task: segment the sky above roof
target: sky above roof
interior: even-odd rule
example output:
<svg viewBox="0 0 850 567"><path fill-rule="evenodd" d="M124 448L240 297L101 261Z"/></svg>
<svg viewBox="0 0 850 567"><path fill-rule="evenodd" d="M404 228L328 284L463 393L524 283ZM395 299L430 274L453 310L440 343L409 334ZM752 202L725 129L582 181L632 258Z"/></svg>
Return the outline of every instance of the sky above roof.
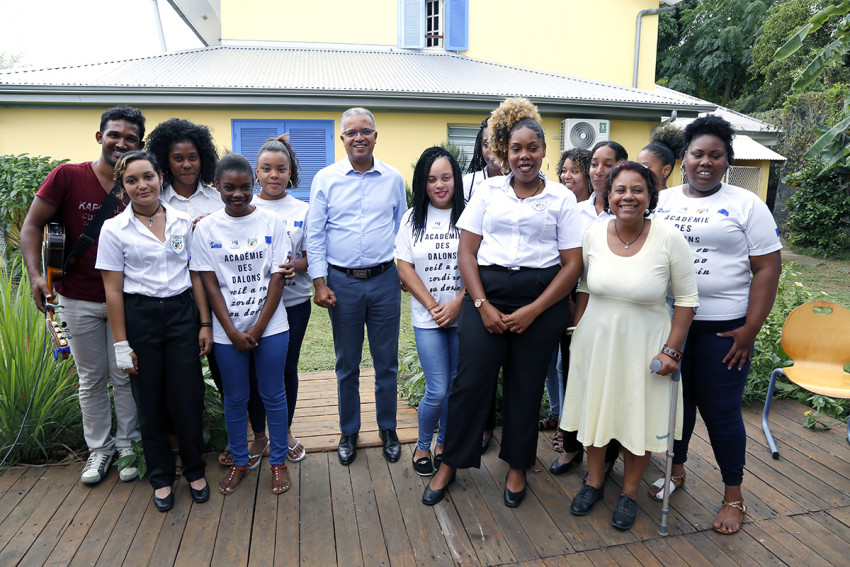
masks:
<svg viewBox="0 0 850 567"><path fill-rule="evenodd" d="M21 60L18 65L39 68L124 59L161 53L152 0L0 0L0 53L9 56L20 56ZM165 0L159 0L158 4L168 51L173 51L201 47L201 43Z"/></svg>

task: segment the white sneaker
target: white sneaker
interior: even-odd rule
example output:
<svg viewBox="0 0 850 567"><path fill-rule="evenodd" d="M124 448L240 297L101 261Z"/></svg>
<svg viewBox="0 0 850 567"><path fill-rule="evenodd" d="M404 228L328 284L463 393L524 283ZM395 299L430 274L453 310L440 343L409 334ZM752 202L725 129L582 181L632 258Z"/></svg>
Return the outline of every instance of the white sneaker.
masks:
<svg viewBox="0 0 850 567"><path fill-rule="evenodd" d="M138 471L135 466L129 465L130 466L119 467L119 479L123 482L127 482L136 479L138 476ZM118 458L121 458L130 455L136 455L132 447L124 447L117 450Z"/></svg>
<svg viewBox="0 0 850 567"><path fill-rule="evenodd" d="M92 451L88 459L85 467L81 475L81 482L85 484L96 484L102 481L106 475L114 454L114 451Z"/></svg>

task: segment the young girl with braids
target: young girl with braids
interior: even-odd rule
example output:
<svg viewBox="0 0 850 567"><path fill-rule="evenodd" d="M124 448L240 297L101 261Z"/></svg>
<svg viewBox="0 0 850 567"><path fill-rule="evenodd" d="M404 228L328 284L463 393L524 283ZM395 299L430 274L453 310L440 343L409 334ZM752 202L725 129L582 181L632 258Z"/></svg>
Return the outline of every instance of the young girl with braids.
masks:
<svg viewBox="0 0 850 567"><path fill-rule="evenodd" d="M548 363L569 317L567 297L581 271L581 224L577 216L575 195L560 184L546 179L540 170L546 153L545 136L536 107L524 98L511 98L502 103L489 119L489 147L507 176L489 179L474 193L457 224L462 231L457 255L467 293L462 301L458 333L460 342L458 371L449 400L445 449L442 465L423 494L423 503L431 506L442 500L458 468L480 467L480 440L469 432L482 430L489 410L489 402L496 387L499 368L503 367L503 434L500 456L509 466L504 495L505 506L518 507L526 495L526 468L535 462L538 430L537 420Z"/></svg>

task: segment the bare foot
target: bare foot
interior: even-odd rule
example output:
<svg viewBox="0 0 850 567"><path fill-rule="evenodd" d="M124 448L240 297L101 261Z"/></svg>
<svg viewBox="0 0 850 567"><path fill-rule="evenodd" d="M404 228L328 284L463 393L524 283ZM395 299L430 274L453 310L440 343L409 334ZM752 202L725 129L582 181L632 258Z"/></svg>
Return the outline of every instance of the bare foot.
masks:
<svg viewBox="0 0 850 567"><path fill-rule="evenodd" d="M731 535L737 533L741 528L747 508L744 502L740 486L726 486L723 503L713 523L713 529L718 532L727 535Z"/></svg>

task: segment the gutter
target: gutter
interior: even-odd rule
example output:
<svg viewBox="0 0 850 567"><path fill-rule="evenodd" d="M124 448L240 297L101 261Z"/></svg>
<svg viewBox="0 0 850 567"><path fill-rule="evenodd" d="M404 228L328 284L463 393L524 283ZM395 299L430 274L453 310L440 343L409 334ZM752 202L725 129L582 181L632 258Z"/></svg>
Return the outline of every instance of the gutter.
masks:
<svg viewBox="0 0 850 567"><path fill-rule="evenodd" d="M641 10L637 15L636 28L636 35L633 78L633 88L637 88L638 82L638 75L640 55L640 45L641 35L642 17L646 15L650 15L673 12L676 8L670 7L665 8L661 8Z"/></svg>

